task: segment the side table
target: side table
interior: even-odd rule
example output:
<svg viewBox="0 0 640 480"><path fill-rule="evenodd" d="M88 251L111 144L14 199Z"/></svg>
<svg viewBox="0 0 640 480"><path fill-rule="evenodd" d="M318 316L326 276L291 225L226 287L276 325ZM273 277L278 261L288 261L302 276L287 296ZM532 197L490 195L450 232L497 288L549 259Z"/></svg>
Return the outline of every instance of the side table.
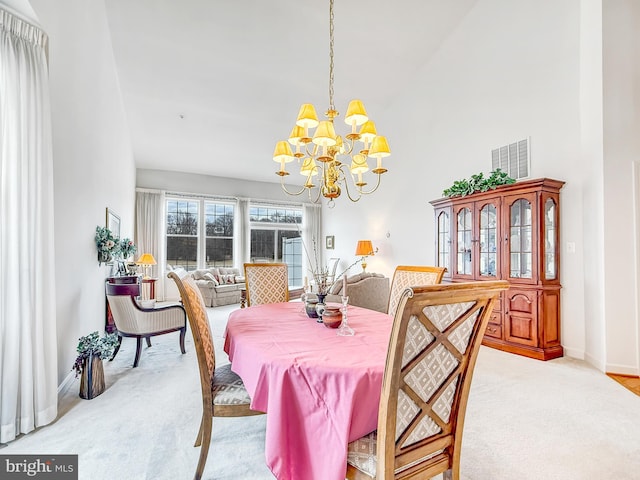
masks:
<svg viewBox="0 0 640 480"><path fill-rule="evenodd" d="M148 300L152 300L156 298L155 295L155 284L157 280L156 278L144 278L143 276L142 281L143 287L144 289L144 284L149 284L149 296Z"/></svg>

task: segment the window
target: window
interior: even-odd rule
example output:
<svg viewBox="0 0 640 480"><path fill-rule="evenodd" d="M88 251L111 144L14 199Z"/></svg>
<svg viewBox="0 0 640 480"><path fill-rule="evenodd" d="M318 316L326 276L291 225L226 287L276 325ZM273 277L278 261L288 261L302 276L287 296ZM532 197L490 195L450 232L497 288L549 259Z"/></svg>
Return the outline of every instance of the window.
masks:
<svg viewBox="0 0 640 480"><path fill-rule="evenodd" d="M225 204L205 202L206 253L205 254L205 263L206 267L233 267L233 242L234 206L229 204Z"/></svg>
<svg viewBox="0 0 640 480"><path fill-rule="evenodd" d="M199 201L175 200L167 200L167 239L166 262L174 267L180 266L188 270L193 270L197 268L198 236L198 211Z"/></svg>
<svg viewBox="0 0 640 480"><path fill-rule="evenodd" d="M299 227L302 222L302 210L298 208L289 208L265 205L252 205L249 212L250 224L250 260L255 263L264 262L283 262L288 264L289 286L302 286L302 267L303 263L302 246Z"/></svg>
<svg viewBox="0 0 640 480"><path fill-rule="evenodd" d="M233 267L234 263L233 253L234 215L235 204L218 201L213 201L202 199L179 199L173 198L167 200L166 262L173 267L182 267L189 271L199 268L218 267Z"/></svg>

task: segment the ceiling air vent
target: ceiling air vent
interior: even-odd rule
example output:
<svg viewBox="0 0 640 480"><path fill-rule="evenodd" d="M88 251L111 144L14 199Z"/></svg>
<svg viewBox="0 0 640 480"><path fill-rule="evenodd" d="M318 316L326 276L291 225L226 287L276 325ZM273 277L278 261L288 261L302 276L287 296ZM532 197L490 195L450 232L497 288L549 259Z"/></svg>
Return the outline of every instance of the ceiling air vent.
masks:
<svg viewBox="0 0 640 480"><path fill-rule="evenodd" d="M495 149L491 151L492 161L492 170L499 168L513 178L516 179L528 178L530 170L530 146L529 139L525 139L520 141L504 146Z"/></svg>

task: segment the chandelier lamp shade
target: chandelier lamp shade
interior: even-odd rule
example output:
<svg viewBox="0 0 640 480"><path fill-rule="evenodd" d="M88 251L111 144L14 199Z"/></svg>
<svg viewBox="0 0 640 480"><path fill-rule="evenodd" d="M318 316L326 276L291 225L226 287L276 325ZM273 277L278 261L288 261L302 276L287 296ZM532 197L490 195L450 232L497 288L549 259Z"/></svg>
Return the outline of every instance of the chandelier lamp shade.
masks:
<svg viewBox="0 0 640 480"><path fill-rule="evenodd" d="M383 159L391 154L386 137L378 135L374 122L370 120L362 101L355 99L349 103L344 120L350 130L344 137L336 133L335 119L340 115L334 105L334 15L333 10L334 0L330 0L330 58L329 81L329 106L325 114L326 120L319 120L314 105L306 103L301 106L294 126L287 140L277 141L272 159L279 164L279 170L275 173L280 176L282 189L289 195L300 195L307 191L310 200L317 204L323 197L329 200L328 206L333 208L335 199L339 197L344 190L351 201L356 202L364 195L375 192L380 185L381 175L388 171L382 164ZM295 161L305 183L296 191L290 191L285 184L285 178L290 174L287 170L287 164ZM368 172L374 176L374 186L369 186L365 176Z"/></svg>

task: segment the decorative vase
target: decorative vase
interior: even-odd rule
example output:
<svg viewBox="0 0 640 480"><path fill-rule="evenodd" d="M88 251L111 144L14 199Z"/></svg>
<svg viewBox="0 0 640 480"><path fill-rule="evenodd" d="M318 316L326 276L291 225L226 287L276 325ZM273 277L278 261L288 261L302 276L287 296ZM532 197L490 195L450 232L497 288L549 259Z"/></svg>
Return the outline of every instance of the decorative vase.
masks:
<svg viewBox="0 0 640 480"><path fill-rule="evenodd" d="M315 300L306 300L305 303L305 310L307 315L311 318L318 318L318 315L316 309L317 301Z"/></svg>
<svg viewBox="0 0 640 480"><path fill-rule="evenodd" d="M322 321L326 327L331 328L338 328L342 322L342 313L339 307L331 307L327 306L324 310L322 316Z"/></svg>
<svg viewBox="0 0 640 480"><path fill-rule="evenodd" d="M110 262L112 259L112 257L109 252L103 251L98 251L98 258L99 264L106 263Z"/></svg>
<svg viewBox="0 0 640 480"><path fill-rule="evenodd" d="M327 294L322 294L318 293L317 295L318 299L316 306L317 317L317 321L318 323L322 323L322 314L323 314L326 307L326 306L324 302L326 295Z"/></svg>
<svg viewBox="0 0 640 480"><path fill-rule="evenodd" d="M91 354L89 357L84 359L82 370L79 396L84 399L92 399L105 391L105 384L103 364L100 357Z"/></svg>

